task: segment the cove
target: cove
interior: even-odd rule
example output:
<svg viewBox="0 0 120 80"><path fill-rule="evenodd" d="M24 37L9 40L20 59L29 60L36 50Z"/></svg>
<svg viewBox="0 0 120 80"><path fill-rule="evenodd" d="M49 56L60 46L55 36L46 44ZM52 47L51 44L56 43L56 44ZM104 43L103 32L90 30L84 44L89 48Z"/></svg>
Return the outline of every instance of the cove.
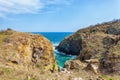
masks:
<svg viewBox="0 0 120 80"><path fill-rule="evenodd" d="M53 43L54 47L54 51L56 58L57 61L60 68L62 68L63 67L65 62L67 61L75 58L75 56L71 55L67 55L63 53L56 50L55 51L55 46L56 46L66 37L73 33L74 32L32 32L35 34L40 34L46 37L47 38Z"/></svg>

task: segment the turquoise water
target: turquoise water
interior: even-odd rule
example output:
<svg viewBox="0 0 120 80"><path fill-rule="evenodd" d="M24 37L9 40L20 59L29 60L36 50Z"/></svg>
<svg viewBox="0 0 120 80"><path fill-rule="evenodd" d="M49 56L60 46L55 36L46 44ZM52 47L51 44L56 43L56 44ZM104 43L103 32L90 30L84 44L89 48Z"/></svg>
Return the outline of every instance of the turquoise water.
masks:
<svg viewBox="0 0 120 80"><path fill-rule="evenodd" d="M54 46L57 46L63 39L73 33L71 32L34 32L34 34L41 34L47 38L52 42ZM55 52L56 59L60 67L63 67L64 63L68 60L72 59L76 56L69 55L65 55L65 54L54 49L54 54Z"/></svg>

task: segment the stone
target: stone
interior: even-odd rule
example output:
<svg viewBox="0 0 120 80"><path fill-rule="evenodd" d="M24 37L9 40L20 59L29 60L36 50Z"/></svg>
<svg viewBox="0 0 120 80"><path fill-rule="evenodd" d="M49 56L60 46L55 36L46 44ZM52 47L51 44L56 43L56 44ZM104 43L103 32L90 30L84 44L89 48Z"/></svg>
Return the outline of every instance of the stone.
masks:
<svg viewBox="0 0 120 80"><path fill-rule="evenodd" d="M92 71L96 74L98 74L98 66L94 64L90 63L88 63L87 67L84 69Z"/></svg>
<svg viewBox="0 0 120 80"><path fill-rule="evenodd" d="M88 59L90 60L85 60L85 62L90 63L99 63L99 60L97 59Z"/></svg>
<svg viewBox="0 0 120 80"><path fill-rule="evenodd" d="M79 60L75 60L71 61L67 61L64 66L64 68L66 68L68 70L78 70L84 67L85 65Z"/></svg>
<svg viewBox="0 0 120 80"><path fill-rule="evenodd" d="M120 55L109 53L108 54L104 54L102 58L100 59L100 63L99 68L101 72L101 73L106 74L111 74L118 73L119 75L120 71Z"/></svg>
<svg viewBox="0 0 120 80"><path fill-rule="evenodd" d="M120 25L116 25L112 26L109 26L107 30L107 33L110 34L116 35L120 35Z"/></svg>

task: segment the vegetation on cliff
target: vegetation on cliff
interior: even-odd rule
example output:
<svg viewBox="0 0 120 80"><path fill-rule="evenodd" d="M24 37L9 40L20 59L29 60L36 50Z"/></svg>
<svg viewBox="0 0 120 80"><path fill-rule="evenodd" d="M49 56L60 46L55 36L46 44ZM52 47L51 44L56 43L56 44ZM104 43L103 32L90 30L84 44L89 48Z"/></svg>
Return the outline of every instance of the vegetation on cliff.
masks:
<svg viewBox="0 0 120 80"><path fill-rule="evenodd" d="M71 70L77 69L78 70L91 70L96 74L105 74L109 75L114 74L119 75L120 73L120 20L113 20L115 21L106 22L104 23L91 26L90 26L87 28L81 29L76 32L63 40L63 41L55 48L62 52L66 53L67 54L78 55L76 59L67 62L64 67Z"/></svg>
<svg viewBox="0 0 120 80"><path fill-rule="evenodd" d="M58 65L55 59L52 43L47 39L41 35L35 35L35 34L19 32L8 29L5 31L0 31L0 80L76 80L119 80L120 78L120 27L120 20L115 20L113 21L95 25L94 26L90 26L87 28L81 29L76 32L63 40L56 48L60 51L64 52L67 54L77 55L77 57L73 60L67 61L65 64L63 69L59 72L57 71L59 70Z"/></svg>
<svg viewBox="0 0 120 80"><path fill-rule="evenodd" d="M0 80L39 80L40 78L40 74L43 74L48 73L46 74L53 72L58 71L58 67L57 63L55 59L53 48L53 46L51 42L47 39L41 35L37 35L29 33L17 32L10 29L5 30L7 31L1 31L0 34L0 68Z"/></svg>

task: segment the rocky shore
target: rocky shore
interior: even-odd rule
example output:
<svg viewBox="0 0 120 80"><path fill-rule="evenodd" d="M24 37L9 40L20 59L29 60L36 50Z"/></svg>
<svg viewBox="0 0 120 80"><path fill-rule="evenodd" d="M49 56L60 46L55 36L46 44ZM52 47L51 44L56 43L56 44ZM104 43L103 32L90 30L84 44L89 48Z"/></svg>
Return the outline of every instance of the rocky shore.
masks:
<svg viewBox="0 0 120 80"><path fill-rule="evenodd" d="M63 40L56 48L59 51L63 52L67 54L78 55L76 56L78 57L73 60L66 62L67 63L63 67L70 71L79 71L83 72L83 74L87 73L83 71L87 71L88 74L91 75L91 72L97 75L102 75L107 76L114 75L111 79L107 78L104 79L107 80L119 80L120 78L117 77L120 76L120 20L115 20L113 21L107 22L100 24L95 25L87 27L88 28L81 29L76 32Z"/></svg>
<svg viewBox="0 0 120 80"><path fill-rule="evenodd" d="M99 24L82 29L79 30L73 34L65 38L56 48L57 50L65 53L66 54L76 55L77 57L74 59L66 62L64 66L60 71L59 67L55 58L53 47L52 43L46 38L44 37L45 36L28 33L18 32L11 29L8 29L4 31L0 31L0 80L120 80L120 20L115 20L113 21L100 24Z"/></svg>

